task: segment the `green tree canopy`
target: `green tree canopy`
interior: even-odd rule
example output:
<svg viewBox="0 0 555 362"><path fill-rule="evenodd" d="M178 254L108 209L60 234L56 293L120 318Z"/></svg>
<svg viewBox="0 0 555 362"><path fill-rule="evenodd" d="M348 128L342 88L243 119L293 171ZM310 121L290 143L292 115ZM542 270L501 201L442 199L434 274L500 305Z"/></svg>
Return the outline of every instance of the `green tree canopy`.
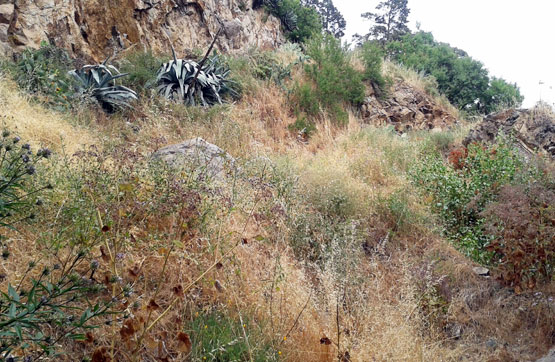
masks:
<svg viewBox="0 0 555 362"><path fill-rule="evenodd" d="M337 38L343 37L346 26L346 22L343 16L339 11L333 4L332 0L301 0L301 3L305 6L310 7L316 10L320 16L322 24L323 30Z"/></svg>
<svg viewBox="0 0 555 362"><path fill-rule="evenodd" d="M408 17L410 10L408 7L408 0L388 0L380 2L376 8L377 12L368 12L361 15L364 18L373 22L374 24L370 29L369 33L361 37L362 36L357 35L358 39L364 41L372 38L380 41L383 45L395 40L397 40L403 35L410 32L408 25Z"/></svg>
<svg viewBox="0 0 555 362"><path fill-rule="evenodd" d="M407 34L388 44L386 48L387 53L392 60L415 70L435 77L437 81L440 92L446 95L450 102L461 109L476 111L483 113L489 113L501 107L515 107L521 105L523 98L516 84L511 84L502 79L489 77L488 71L484 67L482 63L472 58L464 51L436 41L431 33L419 32L414 34Z"/></svg>

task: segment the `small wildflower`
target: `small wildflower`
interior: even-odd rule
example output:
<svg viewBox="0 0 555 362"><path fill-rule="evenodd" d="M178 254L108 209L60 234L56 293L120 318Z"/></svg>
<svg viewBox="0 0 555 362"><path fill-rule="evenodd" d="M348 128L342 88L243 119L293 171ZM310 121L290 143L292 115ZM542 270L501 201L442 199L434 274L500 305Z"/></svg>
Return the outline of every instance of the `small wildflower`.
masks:
<svg viewBox="0 0 555 362"><path fill-rule="evenodd" d="M26 173L30 175L36 174L35 173L36 171L33 165L28 165L26 168Z"/></svg>
<svg viewBox="0 0 555 362"><path fill-rule="evenodd" d="M203 327L206 329L209 327L206 325Z"/></svg>
<svg viewBox="0 0 555 362"><path fill-rule="evenodd" d="M287 336L284 336L283 339L285 342L287 340Z"/></svg>
<svg viewBox="0 0 555 362"><path fill-rule="evenodd" d="M47 302L47 298L46 296L42 296L40 300L41 304L42 302L43 304Z"/></svg>
<svg viewBox="0 0 555 362"><path fill-rule="evenodd" d="M27 144L22 145L22 149L28 150L29 152L30 148L30 144L26 143Z"/></svg>
<svg viewBox="0 0 555 362"><path fill-rule="evenodd" d="M28 155L24 154L22 156L22 160L24 163L28 163L29 161L30 160Z"/></svg>
<svg viewBox="0 0 555 362"><path fill-rule="evenodd" d="M49 158L51 154L51 151L47 148L42 148L38 150L37 155L39 157Z"/></svg>
<svg viewBox="0 0 555 362"><path fill-rule="evenodd" d="M60 264L54 264L53 267L54 270L58 270L62 268L61 267Z"/></svg>
<svg viewBox="0 0 555 362"><path fill-rule="evenodd" d="M283 353L280 351L278 351L278 355L281 355Z"/></svg>
<svg viewBox="0 0 555 362"><path fill-rule="evenodd" d="M117 253L116 256L116 260L122 260L124 258L125 254L120 252L121 253Z"/></svg>
<svg viewBox="0 0 555 362"><path fill-rule="evenodd" d="M17 136L13 138L13 142L14 144L18 143L21 139L21 138Z"/></svg>

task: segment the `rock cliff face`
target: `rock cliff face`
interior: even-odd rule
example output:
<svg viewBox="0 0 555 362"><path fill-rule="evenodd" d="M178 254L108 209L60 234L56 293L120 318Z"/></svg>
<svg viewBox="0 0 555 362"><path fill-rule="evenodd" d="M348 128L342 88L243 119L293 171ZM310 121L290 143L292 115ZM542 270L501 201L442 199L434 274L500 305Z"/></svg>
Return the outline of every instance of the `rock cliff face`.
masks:
<svg viewBox="0 0 555 362"><path fill-rule="evenodd" d="M524 109L511 109L489 115L474 129L468 135L463 142L465 146L473 142L493 142L501 131L506 135L511 135L515 137L516 144L522 151L531 153L538 152L548 155L555 161L555 115L550 109L535 108L530 110Z"/></svg>
<svg viewBox="0 0 555 362"><path fill-rule="evenodd" d="M134 46L142 46L166 52L170 49L168 35L178 54L196 48L206 49L219 29L224 29L216 44L219 49L225 51L234 51L256 46L264 48L273 48L284 42L279 20L265 14L264 10L252 10L250 1L242 0L47 0L0 0L0 52L7 55L20 51L25 47L39 47L42 40L48 40L68 50L72 55L90 60L99 61L115 52Z"/></svg>
<svg viewBox="0 0 555 362"><path fill-rule="evenodd" d="M436 103L433 98L402 81L398 81L393 86L391 90L391 96L384 100L380 100L373 94L366 98L361 108L361 116L365 122L378 126L393 125L398 132L404 132L414 129L421 130L446 129L456 124L458 120L451 114Z"/></svg>

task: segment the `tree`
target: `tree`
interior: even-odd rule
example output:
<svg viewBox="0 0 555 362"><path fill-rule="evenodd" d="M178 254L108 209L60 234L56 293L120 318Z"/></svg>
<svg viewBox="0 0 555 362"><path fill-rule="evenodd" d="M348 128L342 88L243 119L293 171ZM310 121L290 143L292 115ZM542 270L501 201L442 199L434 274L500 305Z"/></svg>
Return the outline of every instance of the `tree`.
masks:
<svg viewBox="0 0 555 362"><path fill-rule="evenodd" d="M373 38L379 40L382 45L384 45L392 41L397 40L403 35L410 32L408 25L408 17L410 10L408 7L408 0L389 0L380 2L376 8L379 11L375 13L368 12L361 15L364 18L374 22L375 25L370 28L370 32L364 36L358 36L359 40L366 40Z"/></svg>
<svg viewBox="0 0 555 362"><path fill-rule="evenodd" d="M301 3L305 6L311 7L317 11L320 16L323 28L324 31L332 35L337 38L343 37L346 26L346 22L343 16L339 11L333 4L332 0L301 0Z"/></svg>

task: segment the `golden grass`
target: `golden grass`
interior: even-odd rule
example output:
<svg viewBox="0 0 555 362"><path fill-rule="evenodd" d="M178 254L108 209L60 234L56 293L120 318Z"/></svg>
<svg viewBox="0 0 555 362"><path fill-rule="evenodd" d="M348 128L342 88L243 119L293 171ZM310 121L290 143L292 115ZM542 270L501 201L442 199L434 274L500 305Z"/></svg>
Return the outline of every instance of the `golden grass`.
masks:
<svg viewBox="0 0 555 362"><path fill-rule="evenodd" d="M219 307L236 318L247 316L253 318L269 344L288 361L336 361L338 352L349 351L350 361L450 361L498 358L507 349L489 350L484 343L491 336L516 345L511 355L528 360L550 342L541 332L553 330L548 309L525 313L515 312L521 306L533 308L532 304L497 288L494 282L476 276L472 271L472 263L434 233L432 221L411 223L408 230L392 231L391 215L383 214L379 201L398 192L406 194L407 207L412 213L431 218L426 203L418 198L406 175L411 163L419 157L418 150L431 137L426 133L411 133L407 139L385 129L366 127L351 113L347 126L338 129L328 118L317 124L317 131L307 144L299 142L286 127L295 120L289 111L286 97L276 85L261 85L239 103L205 110L166 105L163 101L146 101L136 113L92 120L98 136L83 128L74 127L60 115L28 102L12 83L2 79L0 83L0 111L8 116L5 124L37 145L43 144L59 150L61 136L68 154L101 139L130 148L146 156L159 147L200 136L238 157L250 160L262 155L269 157L277 169L281 160L287 161L295 183L287 213L271 211L284 207L272 185L264 192L244 180L219 188L223 200L234 194L235 208L228 214L223 207L215 212L204 235L194 235L181 247L173 250L166 273L161 275L164 254L173 243L174 214L167 218L152 214L132 227L138 242L125 244L122 249L126 256L119 269L126 280L133 265L142 265L142 280L135 286L136 299L143 303L132 315L139 321L148 314L146 303L153 297L158 281L163 281L157 301L162 311L175 297L170 289L177 285L188 285L236 243L245 239L218 268L211 269L160 321L146 337L139 356L143 360L155 360L162 344L171 351L176 345L175 336L199 313ZM290 222L324 207L325 202L336 197L345 198L347 207L342 215L362 227L362 238L335 240L332 249L333 257L323 264L306 263L295 258L290 242L294 232ZM120 324L115 323L95 331L95 345L71 344L65 346L70 361L75 356L89 356L96 347L114 345L123 361L132 343L120 340ZM26 227L24 233L12 239L14 262L4 263L1 270L17 280L29 261L42 251L35 249L29 254L29 244L35 245L41 231ZM448 280L452 291L447 310L434 322L426 294L440 289L436 281L443 277ZM462 339L457 341L443 332L443 322L462 324L465 328ZM426 85L420 77L403 69L404 80L424 91ZM454 142L460 142L468 128L454 130ZM156 239L153 232L167 232L167 238ZM330 345L319 343L324 336L333 341ZM173 360L186 360L186 355L176 354ZM369 245L374 251L366 252L362 245ZM553 296L551 285L543 291ZM348 264L345 274L336 271ZM518 330L520 341L510 334ZM501 308L502 303L509 303L510 309ZM393 72L390 64L385 72ZM215 288L216 280L223 288Z"/></svg>
<svg viewBox="0 0 555 362"><path fill-rule="evenodd" d="M67 153L71 155L85 146L97 143L98 141L97 137L88 130L71 125L67 116L63 114L49 110L39 104L35 104L30 101L30 97L21 93L14 82L0 75L0 112L3 116L0 120L3 124L0 126L9 128L14 133L19 135L24 141L29 143L36 147L44 146L58 152L64 148Z"/></svg>

